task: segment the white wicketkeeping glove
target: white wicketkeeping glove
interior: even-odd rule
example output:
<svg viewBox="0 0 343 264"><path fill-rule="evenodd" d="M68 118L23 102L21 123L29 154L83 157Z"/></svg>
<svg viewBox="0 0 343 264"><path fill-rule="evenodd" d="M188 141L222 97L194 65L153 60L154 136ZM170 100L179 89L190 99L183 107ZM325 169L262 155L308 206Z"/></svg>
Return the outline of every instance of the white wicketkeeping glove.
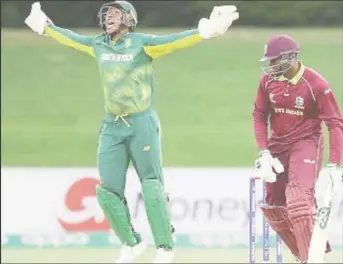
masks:
<svg viewBox="0 0 343 264"><path fill-rule="evenodd" d="M277 177L277 174L284 172L284 168L280 161L276 158L273 158L269 150L263 150L265 151L261 151L260 156L255 162L255 173L254 177L263 180L263 181L272 183L276 181Z"/></svg>
<svg viewBox="0 0 343 264"><path fill-rule="evenodd" d="M239 18L239 14L235 5L227 5L223 6L215 6L212 11L209 19L205 18L200 19L198 26L199 33L202 38L207 39L223 35L228 29L232 25L233 21L237 20Z"/></svg>
<svg viewBox="0 0 343 264"><path fill-rule="evenodd" d="M41 9L41 7L40 2L34 2L31 7L31 11L29 15L25 20L25 24L27 24L32 30L40 35L43 35L46 27L47 23L53 24L52 22L47 16Z"/></svg>

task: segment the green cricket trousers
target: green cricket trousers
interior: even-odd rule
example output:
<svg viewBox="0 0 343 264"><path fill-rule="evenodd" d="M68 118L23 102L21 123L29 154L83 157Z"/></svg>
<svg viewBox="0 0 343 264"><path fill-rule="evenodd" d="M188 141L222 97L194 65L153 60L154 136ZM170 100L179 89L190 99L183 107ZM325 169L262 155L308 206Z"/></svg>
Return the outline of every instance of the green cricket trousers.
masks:
<svg viewBox="0 0 343 264"><path fill-rule="evenodd" d="M112 228L122 243L132 246L137 245L141 240L140 234L135 231L132 225L129 209L124 195L125 191L126 175L129 163L131 160L139 177L142 187L142 192L147 216L157 249L162 247L168 250L173 249L174 245L172 234L173 232L168 204L168 198L164 190L164 186L162 170L161 149L161 135L159 119L154 108L149 110L129 116L114 116L106 113L100 130L98 152L98 168L101 180L101 184L97 188L97 195L98 201L104 213Z"/></svg>
<svg viewBox="0 0 343 264"><path fill-rule="evenodd" d="M146 111L128 116L117 116L107 113L104 118L100 130L97 158L98 168L101 180L102 186L110 191L119 194L122 198L124 195L127 169L131 161L141 181L148 179L159 179L163 185L161 145L161 134L159 118L155 110L151 108Z"/></svg>

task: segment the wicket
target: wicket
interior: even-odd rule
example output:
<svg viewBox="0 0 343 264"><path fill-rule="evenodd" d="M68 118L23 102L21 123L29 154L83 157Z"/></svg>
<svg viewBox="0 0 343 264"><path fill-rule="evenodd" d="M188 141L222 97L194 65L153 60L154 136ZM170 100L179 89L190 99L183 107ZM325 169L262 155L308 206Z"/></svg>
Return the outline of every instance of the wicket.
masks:
<svg viewBox="0 0 343 264"><path fill-rule="evenodd" d="M257 205L256 196L256 183L257 179L251 178L250 181L250 208L249 212L250 216L249 218L250 222L249 229L249 263L255 263L256 261L255 252L256 254L256 209ZM263 217L262 224L262 239L263 259L263 263L267 263L270 262L269 241L269 225L266 219L262 216ZM280 237L276 233L276 263L282 263L282 242ZM262 182L263 203L266 199L266 187L263 181Z"/></svg>

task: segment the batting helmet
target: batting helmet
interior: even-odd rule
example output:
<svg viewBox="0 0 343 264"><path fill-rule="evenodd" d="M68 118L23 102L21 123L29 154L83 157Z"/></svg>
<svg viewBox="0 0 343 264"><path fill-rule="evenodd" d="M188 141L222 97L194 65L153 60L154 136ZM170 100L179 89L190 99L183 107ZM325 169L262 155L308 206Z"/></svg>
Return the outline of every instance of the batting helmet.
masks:
<svg viewBox="0 0 343 264"><path fill-rule="evenodd" d="M296 63L298 59L298 55L300 52L300 48L297 42L291 37L287 35L274 35L269 39L265 45L264 56L259 61L265 64L261 68L269 75L276 77L280 76L289 69Z"/></svg>
<svg viewBox="0 0 343 264"><path fill-rule="evenodd" d="M99 24L101 28L105 30L106 28L105 22L106 14L109 8L114 7L115 7L121 10L124 14L122 20L122 24L130 29L130 31L134 31L135 28L138 22L137 12L132 4L126 1L114 1L112 2L106 3L102 5L100 9L98 14Z"/></svg>

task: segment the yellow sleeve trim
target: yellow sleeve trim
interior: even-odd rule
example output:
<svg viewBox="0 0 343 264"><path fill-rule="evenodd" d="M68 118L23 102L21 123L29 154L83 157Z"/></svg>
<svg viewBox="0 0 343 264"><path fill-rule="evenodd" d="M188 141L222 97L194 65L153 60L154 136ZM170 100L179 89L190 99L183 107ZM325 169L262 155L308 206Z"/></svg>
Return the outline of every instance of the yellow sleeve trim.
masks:
<svg viewBox="0 0 343 264"><path fill-rule="evenodd" d="M186 48L194 45L198 43L204 39L198 34L195 34L175 41L170 43L160 45L150 46L144 46L144 49L147 54L154 59L158 58L165 55L169 54L176 50Z"/></svg>
<svg viewBox="0 0 343 264"><path fill-rule="evenodd" d="M50 27L46 27L45 32L45 34L53 38L62 44L75 49L86 53L93 57L95 57L94 51L93 47L90 47L79 43L72 40L68 38L62 34L56 31L52 28Z"/></svg>

